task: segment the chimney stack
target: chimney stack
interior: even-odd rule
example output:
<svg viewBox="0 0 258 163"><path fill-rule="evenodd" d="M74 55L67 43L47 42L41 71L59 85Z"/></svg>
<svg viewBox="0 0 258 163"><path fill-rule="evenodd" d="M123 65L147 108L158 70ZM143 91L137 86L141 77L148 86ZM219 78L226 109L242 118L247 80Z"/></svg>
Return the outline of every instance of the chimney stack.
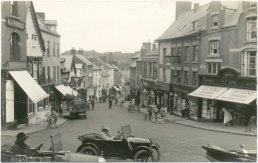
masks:
<svg viewBox="0 0 258 163"><path fill-rule="evenodd" d="M199 8L199 3L194 3L194 12L196 12Z"/></svg>
<svg viewBox="0 0 258 163"><path fill-rule="evenodd" d="M180 15L186 12L191 11L191 7L192 3L189 1L176 1L176 21Z"/></svg>
<svg viewBox="0 0 258 163"><path fill-rule="evenodd" d="M36 14L42 19L45 21L45 13L43 12L37 12Z"/></svg>

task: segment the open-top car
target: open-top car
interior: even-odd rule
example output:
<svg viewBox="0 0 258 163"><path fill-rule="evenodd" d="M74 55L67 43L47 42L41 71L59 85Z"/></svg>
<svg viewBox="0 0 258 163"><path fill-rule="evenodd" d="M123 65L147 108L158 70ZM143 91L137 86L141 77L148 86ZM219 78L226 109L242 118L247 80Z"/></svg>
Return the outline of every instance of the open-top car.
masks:
<svg viewBox="0 0 258 163"><path fill-rule="evenodd" d="M77 152L80 153L95 155L101 155L106 159L131 159L138 162L145 161L154 161L156 162L160 160L160 154L159 150L160 146L155 142L151 139L135 138L137 137L132 136L131 131L130 125L126 125L126 126L121 127L122 132L119 132L119 134L111 140L107 140L103 138L101 134L93 133L82 135L81 135L77 138L82 142L80 146L78 147Z"/></svg>
<svg viewBox="0 0 258 163"><path fill-rule="evenodd" d="M30 155L19 155L12 150L13 146L9 145L5 145L1 146L1 161L4 162L105 162L104 158L100 156L85 155L83 154L73 153L69 151L63 151L62 148L60 133L56 133L58 134L51 135L51 144L52 144L49 150L50 151L40 151L40 149L43 145L43 143L41 144L37 147L30 150L32 151Z"/></svg>

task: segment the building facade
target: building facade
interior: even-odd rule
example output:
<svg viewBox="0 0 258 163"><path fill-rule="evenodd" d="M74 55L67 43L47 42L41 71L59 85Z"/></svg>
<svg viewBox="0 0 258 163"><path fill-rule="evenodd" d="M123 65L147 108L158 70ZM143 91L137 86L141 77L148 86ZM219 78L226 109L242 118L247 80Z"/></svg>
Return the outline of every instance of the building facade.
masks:
<svg viewBox="0 0 258 163"><path fill-rule="evenodd" d="M212 2L201 7L196 3L191 11L191 3L187 2L181 2L176 6L178 11L175 22L158 38L160 52L159 59L159 81L165 83L167 77L170 77L170 92L172 96L172 106L170 110L175 114L182 116L186 116L196 120L215 121L221 122L223 118L221 110L225 106L232 114L233 118L236 123L245 124L252 115L256 114L255 105L256 94L256 74L256 41L256 3L244 1L246 2ZM232 92L239 92L246 101L235 100L238 98ZM190 9L185 11L181 10L180 7Z"/></svg>

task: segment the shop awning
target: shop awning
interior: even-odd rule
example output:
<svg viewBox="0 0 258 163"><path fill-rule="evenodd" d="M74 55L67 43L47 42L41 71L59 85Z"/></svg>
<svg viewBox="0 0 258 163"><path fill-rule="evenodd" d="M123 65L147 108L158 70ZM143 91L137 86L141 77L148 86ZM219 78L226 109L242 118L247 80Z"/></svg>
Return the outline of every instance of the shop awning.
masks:
<svg viewBox="0 0 258 163"><path fill-rule="evenodd" d="M67 92L66 87L63 85L59 85L57 86L54 87L63 95L66 96Z"/></svg>
<svg viewBox="0 0 258 163"><path fill-rule="evenodd" d="M78 96L79 93L71 88L72 87L67 86L65 87L66 91L66 94L69 94L74 96Z"/></svg>
<svg viewBox="0 0 258 163"><path fill-rule="evenodd" d="M201 85L199 88L192 92L187 95L192 96L199 97L201 98L214 99L223 93L228 89L227 87L223 87L211 86Z"/></svg>
<svg viewBox="0 0 258 163"><path fill-rule="evenodd" d="M14 79L22 89L27 95L33 103L36 103L44 99L49 96L40 86L31 76L27 71L9 71L9 72Z"/></svg>
<svg viewBox="0 0 258 163"><path fill-rule="evenodd" d="M114 87L116 91L120 91L120 89L115 86L112 87Z"/></svg>
<svg viewBox="0 0 258 163"><path fill-rule="evenodd" d="M229 89L223 93L223 94L216 98L218 100L232 102L246 104L248 104L255 100L257 97L257 92L253 90L239 89L231 88Z"/></svg>

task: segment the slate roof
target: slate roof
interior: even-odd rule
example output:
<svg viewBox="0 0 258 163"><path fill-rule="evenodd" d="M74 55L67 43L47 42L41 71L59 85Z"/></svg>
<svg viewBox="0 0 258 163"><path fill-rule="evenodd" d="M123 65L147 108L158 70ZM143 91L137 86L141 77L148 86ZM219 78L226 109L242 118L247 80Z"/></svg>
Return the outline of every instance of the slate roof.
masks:
<svg viewBox="0 0 258 163"><path fill-rule="evenodd" d="M73 56L71 55L63 55L62 54L61 59L64 58L65 62L64 60L64 67L67 71L71 71L71 69L73 62Z"/></svg>
<svg viewBox="0 0 258 163"><path fill-rule="evenodd" d="M199 7L197 11L192 10L187 12L180 15L179 15L178 19L174 21L164 33L158 38L155 40L158 41L170 39L177 38L193 34L199 31L205 30L207 27L207 10L208 10L211 3L207 4ZM224 5L225 13L225 23L222 27L236 26L238 22L238 19L241 13L238 9L241 2L242 1L222 1L224 2L220 2L223 7ZM191 27L193 21L197 23L197 29L193 31L191 31Z"/></svg>
<svg viewBox="0 0 258 163"><path fill-rule="evenodd" d="M60 37L60 34L54 31L49 29L42 18L37 14L36 13L37 17L39 26L41 30L47 33Z"/></svg>
<svg viewBox="0 0 258 163"><path fill-rule="evenodd" d="M87 58L80 54L76 54L75 57L77 58L87 65L92 65L94 64L87 59Z"/></svg>

